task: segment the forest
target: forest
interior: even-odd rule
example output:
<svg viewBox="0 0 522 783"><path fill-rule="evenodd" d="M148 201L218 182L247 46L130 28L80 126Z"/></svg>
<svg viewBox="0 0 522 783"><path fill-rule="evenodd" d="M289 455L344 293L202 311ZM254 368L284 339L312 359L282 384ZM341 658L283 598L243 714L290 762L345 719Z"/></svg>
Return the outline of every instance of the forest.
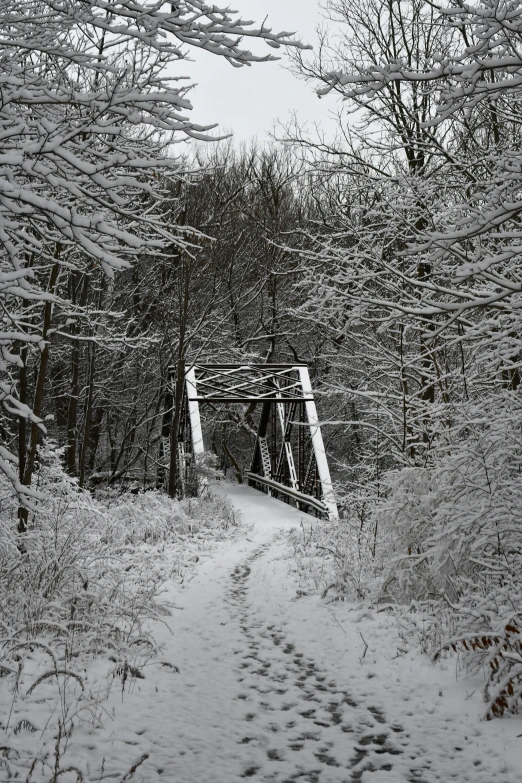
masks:
<svg viewBox="0 0 522 783"><path fill-rule="evenodd" d="M405 633L434 661L454 656L466 672L483 672L482 718L507 720L520 709L522 696L522 101L522 3L515 0L447 0L324 0L325 25L310 43L260 22L244 22L237 12L195 0L150 3L133 0L0 0L0 350L0 677L12 702L0 716L0 729L17 728L9 719L21 679L61 692L79 683L75 662L106 655L131 678L131 646L141 644L147 618L159 616L156 590L173 570L156 553L174 546L180 564L194 554L194 536L222 538L239 524L230 503L220 497L191 497L179 480L175 447L181 420L175 378L196 362L307 364L310 370L340 516L291 534L298 564L325 602L356 601L399 616ZM334 138L293 121L278 128L269 144L234 142L190 121L190 53L200 48L239 67L266 68L264 61L284 55L295 75L338 111ZM202 423L209 452L199 472L244 485L256 438L255 408L245 405L209 406ZM20 769L42 781L70 780L62 760L74 720L63 706L50 758L45 762L0 753L0 771ZM31 662L40 648L52 674Z"/></svg>

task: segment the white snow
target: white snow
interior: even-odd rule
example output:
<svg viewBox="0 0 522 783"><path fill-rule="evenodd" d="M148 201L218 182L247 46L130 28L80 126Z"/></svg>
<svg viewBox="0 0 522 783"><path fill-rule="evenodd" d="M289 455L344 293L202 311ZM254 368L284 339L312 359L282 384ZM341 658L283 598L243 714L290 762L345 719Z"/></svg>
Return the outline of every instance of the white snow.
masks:
<svg viewBox="0 0 522 783"><path fill-rule="evenodd" d="M396 622L387 614L348 603L326 604L317 596L303 594L285 534L307 515L247 487L220 484L214 491L226 492L241 513L244 525L236 535L204 553L186 584L168 583L164 598L170 605L170 614L149 628L163 647L160 658L135 663L145 678L128 677L123 692L121 672L107 679L106 662L98 663L99 672L89 670L89 681L105 681L110 690L107 700L100 700L96 719L77 723L62 761L80 768L86 781L104 780L182 783L234 783L241 780L386 783L431 782L519 783L522 752L522 720L515 718L481 722L480 682L471 678L455 679L455 661L450 657L435 666L419 652L402 652ZM43 735L27 733L28 752L40 746ZM60 781L76 780L63 774Z"/></svg>

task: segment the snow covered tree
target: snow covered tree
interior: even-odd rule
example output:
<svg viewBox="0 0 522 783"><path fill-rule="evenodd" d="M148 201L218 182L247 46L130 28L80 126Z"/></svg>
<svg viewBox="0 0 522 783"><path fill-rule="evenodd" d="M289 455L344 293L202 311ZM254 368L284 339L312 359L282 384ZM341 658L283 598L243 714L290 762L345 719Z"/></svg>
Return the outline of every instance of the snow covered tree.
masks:
<svg viewBox="0 0 522 783"><path fill-rule="evenodd" d="M328 175L340 184L338 201L329 213L330 231L318 238L313 256L307 258L311 296L308 317L321 317L333 334L362 329L363 340L370 340L378 350L372 354L375 367L386 365L393 355L394 392L397 425L402 415L402 450L421 455L436 435L430 407L436 401L444 403L465 397L467 355L479 340L488 345L490 378L502 374L502 382L514 388L519 384L518 305L520 290L518 267L519 230L518 167L519 153L518 82L520 66L516 50L521 11L516 4L484 2L474 6L457 2L445 11L421 0L398 4L376 0L369 5L335 0L326 4L339 31L323 38L317 59L311 63L296 53L298 71L317 83L320 95L335 93L343 97L350 121L340 116L342 133L334 146L308 138L293 128L293 141L314 150L322 183ZM363 324L380 324L374 336Z"/></svg>
<svg viewBox="0 0 522 783"><path fill-rule="evenodd" d="M103 310L115 315L104 315L102 326L98 299L104 278L91 280L85 306L96 331L89 343L81 342L76 350L62 334L56 336L51 359L47 406L56 414L51 434L63 441L66 427L70 443L68 469L88 485L138 482L142 487L157 483L164 488L169 458L168 443L177 427L167 367L194 361L262 361L271 354L276 361L314 360L314 333L288 315L288 305L299 302L301 294L292 287L299 259L282 251L275 243L310 219L314 206L307 190L297 193L296 180L304 166L285 150L259 150L252 146L236 152L230 143L200 146L188 177L172 184L166 224L187 225L211 238L182 252L174 246L151 265L148 255L138 256L131 268L119 274L117 285L105 285ZM251 459L253 415L227 406L212 412L208 437L224 460L227 451L244 466ZM86 288L77 278L73 297L78 303ZM92 350L96 352L93 384L90 371ZM69 400L71 379L75 377L76 396ZM86 468L82 473L80 461L86 451Z"/></svg>
<svg viewBox="0 0 522 783"><path fill-rule="evenodd" d="M338 138L328 143L320 136L306 135L296 126L289 129L289 137L312 157L314 191L322 205L323 221L308 249L303 269L309 295L307 304L299 309L301 317L321 324L331 343L332 392L355 435L352 452L362 449L361 464L372 465L369 475L378 476L384 466L411 459L421 460L433 437L429 410L436 400L448 398L448 361L453 373L456 358L447 356L442 370L427 336L437 327L432 313L404 319L403 306L417 307L419 288L430 281L433 272L423 257L406 255L406 250L431 223L432 213L445 199L438 174L458 144L451 121L434 129L426 125L436 107L436 93L419 90L416 84L390 85L373 96L358 96L339 79L334 83L332 73L367 74L391 57L402 58L414 69L436 55L452 52L454 32L435 24L436 10L421 0L401 4L375 0L370 3L333 1L326 4L332 28L323 34L316 59L294 54L296 71L314 84L322 96L332 92L344 97L345 111L340 111ZM364 470L364 479L353 477L356 483L364 484L369 474ZM368 437L368 449L360 440L361 432ZM340 409L334 419L343 419Z"/></svg>
<svg viewBox="0 0 522 783"><path fill-rule="evenodd" d="M320 80L319 92L341 94L353 118L340 146L316 142L316 170L322 183L340 183L339 198L324 198L331 207L326 228L314 235L315 244L305 256L310 295L300 314L308 320L321 318L322 329L340 337L344 348L333 383L349 399L368 400L364 413L365 428L377 430L391 457L381 483L383 496L370 513L377 546L386 557L394 556L381 594L399 601L420 600L431 611L450 612L455 636L447 645L470 654L473 664L489 666L488 717L520 709L520 556L522 541L517 499L520 469L519 440L521 291L520 108L522 6L517 2L450 2L445 9L428 2L372 2L366 19L357 3L333 1L327 4L348 27L347 45L328 60L325 46L314 66L297 56L298 65L306 76ZM294 131L294 140L310 149L310 141Z"/></svg>
<svg viewBox="0 0 522 783"><path fill-rule="evenodd" d="M287 35L234 18L230 10L195 0L186 0L148 5L128 0L31 0L22 7L5 0L0 3L2 94L0 102L2 133L0 164L0 260L3 314L0 338L2 357L0 392L3 412L0 466L24 501L29 502L39 434L43 429L42 404L47 372L50 337L57 329L77 340L74 324L82 313L81 301L73 305L57 295L61 280L72 271L89 275L99 267L110 278L139 254L153 256L172 246L189 247L190 230L165 224L163 199L168 192L168 182L184 175L171 144L184 138L206 139L208 128L196 125L186 117L191 107L182 74L171 76L168 69L187 57L188 47L202 48L239 66L272 59L272 55L254 54L243 46L243 39L260 38L272 47L299 45ZM28 352L36 355L37 379L31 400L28 395L26 367ZM12 428L12 415L21 420L18 433ZM19 455L12 454L17 440Z"/></svg>
<svg viewBox="0 0 522 783"><path fill-rule="evenodd" d="M426 222L411 240L408 252L431 267L430 277L421 283L410 281L416 287L418 302L404 304L401 310L415 316L444 315L444 326L478 308L496 308L499 313L507 313L517 306L520 290L519 262L520 244L519 214L520 210L520 118L519 101L522 64L518 41L522 25L522 10L518 3L485 0L473 5L455 0L446 8L434 8L431 4L423 3L433 17L431 26L446 30L451 39L451 46L426 52L423 61L412 61L402 52L389 52L387 57L359 69L335 70L323 74L324 94L333 89L361 105L372 107L391 92L414 91L430 97L431 109L422 119L421 129L428 139L450 126L445 147L435 151L439 157L438 171L432 179L433 188L445 195L437 201L432 195L425 199Z"/></svg>

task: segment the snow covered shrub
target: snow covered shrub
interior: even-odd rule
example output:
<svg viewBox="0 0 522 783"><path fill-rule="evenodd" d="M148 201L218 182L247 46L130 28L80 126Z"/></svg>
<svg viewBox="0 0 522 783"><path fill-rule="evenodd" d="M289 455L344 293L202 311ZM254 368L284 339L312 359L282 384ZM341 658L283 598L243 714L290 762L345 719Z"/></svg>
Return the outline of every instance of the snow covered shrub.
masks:
<svg viewBox="0 0 522 783"><path fill-rule="evenodd" d="M88 492L78 490L76 481L63 472L60 462L61 450L42 450L37 487L45 493L46 500L40 504L20 548L20 538L15 535L14 509L0 517L0 592L3 598L0 608L0 623L18 637L32 638L48 626L59 635L70 627L75 629L75 638L81 623L86 645L91 650L114 649L141 634L141 618L155 615L155 600L162 583L174 572L181 573L190 554L210 540L222 537L235 520L233 510L225 499L211 496L174 502L158 491L119 495L107 493L95 499Z"/></svg>
<svg viewBox="0 0 522 783"><path fill-rule="evenodd" d="M112 523L110 511L93 500L88 493L78 491L75 482L64 474L59 463L59 453L46 452L42 455L38 480L47 498L40 506L21 542L13 518L2 517L2 539L10 545L0 551L0 663L7 671L19 673L5 679L4 688L13 687L13 701L20 691L44 700L58 700L64 705L84 691L84 667L96 656L114 662L137 659L154 651L154 641L144 626L145 620L162 614L156 598L169 571L156 551L128 546L123 529ZM28 705L21 715L25 720L34 706Z"/></svg>
<svg viewBox="0 0 522 783"><path fill-rule="evenodd" d="M511 573L509 568L503 578L504 584L482 597L476 587L469 590L454 609L460 620L460 633L444 644L435 656L436 660L442 651L450 649L464 654L467 665L472 669L485 671L487 675L485 694L487 705L486 718L501 717L505 712L518 713L522 704L522 595L520 574Z"/></svg>
<svg viewBox="0 0 522 783"><path fill-rule="evenodd" d="M431 467L405 469L388 477L389 495L375 513L384 533L387 551L394 559L383 590L402 600L406 598L433 598L447 596L452 603L466 593L473 582L482 591L502 582L505 573L520 563L522 540L522 396L512 393L496 400L496 406L468 406L460 409L449 439L433 452L433 463Z"/></svg>
<svg viewBox="0 0 522 783"><path fill-rule="evenodd" d="M381 568L380 554L377 544L375 521L371 513L375 503L369 486L367 495L352 495L344 498L342 515L340 519L333 522L319 521L313 526L301 524L301 531L292 531L290 538L297 562L297 569L304 583L309 588L320 591L323 597L333 600L343 600L347 597L361 599L368 596Z"/></svg>
<svg viewBox="0 0 522 783"><path fill-rule="evenodd" d="M0 513L0 704L11 704L12 716L0 716L0 728L10 732L11 744L18 742L16 728L21 721L31 721L36 728L50 727L68 733L82 716L90 721L103 691L110 689L113 676L140 676L140 667L157 652L149 622L170 612L161 602L162 586L169 577L182 579L212 541L224 537L236 521L230 504L224 499L208 496L179 502L157 492L92 497L89 492L79 490L75 481L65 474L60 463L62 450L47 447L40 452L38 487L45 497L22 537L17 532L16 507L4 505Z"/></svg>
<svg viewBox="0 0 522 783"><path fill-rule="evenodd" d="M405 469L388 477L388 497L374 513L384 535L383 544L391 561L379 596L399 602L420 601L435 615L450 608L454 616L457 630L442 648L462 651L465 665L485 667L487 674L486 696L489 718L507 711L516 712L522 704L522 649L521 645L522 607L522 394L508 390L482 404L468 404L452 411L453 424L432 454L430 467Z"/></svg>
<svg viewBox="0 0 522 783"><path fill-rule="evenodd" d="M217 534L228 527L232 511L224 504L220 506L220 501L212 496L201 498L189 498L179 501L167 503L165 493L157 490L152 490L135 495L126 493L122 495L115 492L97 493L97 501L103 507L111 510L107 515L107 526L106 535L120 537L130 546L138 546L142 544L157 546L168 543L179 542L190 536L197 536L200 532L213 530Z"/></svg>

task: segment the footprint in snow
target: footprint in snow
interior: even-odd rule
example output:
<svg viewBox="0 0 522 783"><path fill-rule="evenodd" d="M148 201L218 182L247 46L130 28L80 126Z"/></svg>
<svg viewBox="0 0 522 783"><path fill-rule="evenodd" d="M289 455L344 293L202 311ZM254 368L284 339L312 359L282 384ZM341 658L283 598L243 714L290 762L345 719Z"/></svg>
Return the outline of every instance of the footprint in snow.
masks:
<svg viewBox="0 0 522 783"><path fill-rule="evenodd" d="M403 738L401 727L395 724L388 727L386 716L379 707L360 704L323 672L317 662L296 649L294 641L289 640L281 628L263 624L247 605L246 598L252 566L267 550L269 546L263 545L231 573L231 585L226 599L239 615L239 627L247 641L248 652L243 651L242 658L238 663L238 673L249 668L249 682L243 682L244 689L237 698L253 700L260 711L274 713L274 720L259 729L255 739L247 735L237 741L251 748L252 759L242 772L240 777L284 783L345 783L361 780L365 772L393 770L393 759L404 754L395 742ZM404 781L422 783L419 767L413 765ZM258 713L251 711L243 716L246 723L258 722ZM277 731L278 748L270 748L270 738ZM295 720L284 720L283 715L294 714ZM347 736L352 744L347 754ZM285 681L285 689L281 688L281 680ZM267 641L272 641L272 647L267 647ZM281 714L281 720L276 719L277 712ZM295 769L288 773L289 765Z"/></svg>

